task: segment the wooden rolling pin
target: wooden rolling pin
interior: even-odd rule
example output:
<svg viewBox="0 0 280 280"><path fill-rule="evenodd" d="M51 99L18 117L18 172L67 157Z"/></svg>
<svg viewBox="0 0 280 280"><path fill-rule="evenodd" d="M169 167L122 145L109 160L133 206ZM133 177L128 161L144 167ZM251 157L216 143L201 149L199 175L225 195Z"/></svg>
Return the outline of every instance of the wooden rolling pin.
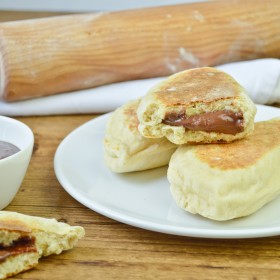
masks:
<svg viewBox="0 0 280 280"><path fill-rule="evenodd" d="M118 12L61 16L49 18L0 23L0 93L3 100L12 101L88 88L115 82L167 75L189 68L207 65L211 66L231 62L266 57L280 57L280 15L280 0L230 0L167 6Z"/></svg>

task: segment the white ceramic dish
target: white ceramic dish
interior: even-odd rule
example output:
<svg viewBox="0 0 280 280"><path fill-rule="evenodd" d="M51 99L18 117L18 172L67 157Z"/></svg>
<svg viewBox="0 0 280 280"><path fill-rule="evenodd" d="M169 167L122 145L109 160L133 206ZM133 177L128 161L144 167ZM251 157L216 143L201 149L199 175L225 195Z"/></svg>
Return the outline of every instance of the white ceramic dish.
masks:
<svg viewBox="0 0 280 280"><path fill-rule="evenodd" d="M250 216L225 222L217 222L206 219L197 215L193 215L178 208L173 200L169 191L169 184L166 178L166 167L147 171L121 175L110 172L104 163L103 158L102 140L105 132L105 125L109 115L108 114L88 122L72 132L61 143L56 152L54 163L57 178L66 191L79 202L91 209L101 214L121 222L145 229L177 235L213 238L247 238L271 236L280 234L280 196L257 212ZM275 117L280 116L280 109L266 106L258 106L256 121L265 120Z"/></svg>
<svg viewBox="0 0 280 280"><path fill-rule="evenodd" d="M18 147L20 151L6 158L0 160L0 209L5 208L12 200L16 194L24 178L31 157L34 141L34 137L32 132L30 128L21 122L11 118L0 116L0 140L3 141L8 142Z"/></svg>

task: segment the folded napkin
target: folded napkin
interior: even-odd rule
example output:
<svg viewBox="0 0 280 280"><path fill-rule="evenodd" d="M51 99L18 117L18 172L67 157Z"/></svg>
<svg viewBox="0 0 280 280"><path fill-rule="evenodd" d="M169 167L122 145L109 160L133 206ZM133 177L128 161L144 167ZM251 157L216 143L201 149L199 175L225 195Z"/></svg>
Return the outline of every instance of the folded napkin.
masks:
<svg viewBox="0 0 280 280"><path fill-rule="evenodd" d="M167 77L160 78L155 78L117 83L86 90L83 90L28 100L10 103L0 102L0 114L8 116L21 116L44 115L77 114L94 113L102 113L112 111L126 102L130 100L138 98L146 94L149 89ZM259 59L257 60L239 62L222 65L215 67L226 72L235 78L247 91L249 95L256 104L267 104L280 103L280 59Z"/></svg>

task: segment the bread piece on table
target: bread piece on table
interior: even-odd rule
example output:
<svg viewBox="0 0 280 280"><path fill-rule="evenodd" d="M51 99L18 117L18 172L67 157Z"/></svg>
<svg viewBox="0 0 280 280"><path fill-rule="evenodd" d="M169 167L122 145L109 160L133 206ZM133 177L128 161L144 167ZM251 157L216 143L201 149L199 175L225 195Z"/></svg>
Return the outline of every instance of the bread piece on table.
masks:
<svg viewBox="0 0 280 280"><path fill-rule="evenodd" d="M256 107L240 85L230 76L222 71L209 67L204 67L184 71L173 75L150 90L147 95L143 97L139 106L137 114L140 123L139 130L143 136L150 138L160 138L165 136L167 139L176 144L195 143L206 143L229 142L234 140L243 138L251 133L254 127L254 117L256 113Z"/></svg>
<svg viewBox="0 0 280 280"><path fill-rule="evenodd" d="M0 279L4 279L26 270L30 269L36 266L40 257L52 254L59 254L64 250L72 249L78 240L84 236L84 228L77 226L71 226L65 223L59 222L54 219L49 219L21 214L14 212L0 211Z"/></svg>
<svg viewBox="0 0 280 280"><path fill-rule="evenodd" d="M216 220L227 220L248 215L253 213L280 194L280 174L279 170L280 162L280 119L274 119L269 121L256 123L254 133L246 138L229 144L183 145L175 152L170 161L168 172L168 179L171 185L171 192L177 204L186 211Z"/></svg>
<svg viewBox="0 0 280 280"><path fill-rule="evenodd" d="M139 123L137 118L136 111L140 101L136 99L135 101L131 101L119 108L112 114L107 124L104 142L105 158L106 165L113 171L118 173L136 171L145 170L162 166L167 165L173 153L176 149L178 147L164 138L160 139L151 139L145 138L139 133L138 128Z"/></svg>

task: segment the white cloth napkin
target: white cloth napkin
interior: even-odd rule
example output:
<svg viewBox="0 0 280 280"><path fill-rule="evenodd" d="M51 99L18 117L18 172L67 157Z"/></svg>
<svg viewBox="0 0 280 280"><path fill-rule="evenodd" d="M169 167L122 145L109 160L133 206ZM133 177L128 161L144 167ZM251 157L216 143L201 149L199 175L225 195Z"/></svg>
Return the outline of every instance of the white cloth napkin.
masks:
<svg viewBox="0 0 280 280"><path fill-rule="evenodd" d="M128 101L145 95L148 90L155 85L167 77L149 79L124 82L108 85L86 90L82 90L74 92L59 94L51 96L10 103L0 102L0 114L8 116L52 115L73 114L102 113L111 111ZM235 78L247 91L249 95L256 104L265 104L280 103L280 59L259 59L257 60L239 62L222 65L215 67L226 72Z"/></svg>

